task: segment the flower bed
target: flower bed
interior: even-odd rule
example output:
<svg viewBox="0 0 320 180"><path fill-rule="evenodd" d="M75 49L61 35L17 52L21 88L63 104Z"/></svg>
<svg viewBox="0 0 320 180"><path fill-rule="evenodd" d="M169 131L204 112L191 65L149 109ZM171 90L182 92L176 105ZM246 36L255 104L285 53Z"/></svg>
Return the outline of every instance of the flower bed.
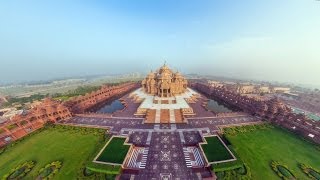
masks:
<svg viewBox="0 0 320 180"><path fill-rule="evenodd" d="M233 136L239 133L244 133L253 131L258 130L269 129L274 127L268 123L262 123L264 124L250 125L240 126L228 127L223 129L224 134Z"/></svg>
<svg viewBox="0 0 320 180"><path fill-rule="evenodd" d="M46 165L45 167L40 169L39 171L39 175L38 175L37 179L45 180L50 179L54 178L53 177L59 170L62 166L62 163L60 161L56 161Z"/></svg>
<svg viewBox="0 0 320 180"><path fill-rule="evenodd" d="M250 168L244 164L243 165L243 166L239 168L230 170L215 172L217 179L225 179L223 180L230 179L239 179L243 180L252 179L252 174L251 176Z"/></svg>
<svg viewBox="0 0 320 180"><path fill-rule="evenodd" d="M28 161L24 163L19 165L15 168L10 171L9 174L4 175L2 178L2 179L7 180L20 179L27 175L32 169L35 165L35 162L33 161Z"/></svg>
<svg viewBox="0 0 320 180"><path fill-rule="evenodd" d="M300 164L299 165L300 169L309 177L312 179L320 179L320 172L317 170L316 170L310 166L306 165L302 163Z"/></svg>
<svg viewBox="0 0 320 180"><path fill-rule="evenodd" d="M296 179L292 172L289 170L287 166L283 165L280 163L276 161L272 161L270 165L271 165L271 167L276 174L281 178L287 180L292 179Z"/></svg>

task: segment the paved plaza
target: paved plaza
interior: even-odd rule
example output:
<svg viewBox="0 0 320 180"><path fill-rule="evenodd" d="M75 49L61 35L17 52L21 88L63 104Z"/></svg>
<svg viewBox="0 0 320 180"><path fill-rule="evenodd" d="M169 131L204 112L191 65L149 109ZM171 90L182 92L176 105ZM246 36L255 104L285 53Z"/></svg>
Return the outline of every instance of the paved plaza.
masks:
<svg viewBox="0 0 320 180"><path fill-rule="evenodd" d="M127 172L121 175L121 179L148 179L153 180L162 179L166 179L166 178L174 180L202 179L203 177L210 176L210 171L204 168L200 169L202 170L195 171L191 167L191 162L190 158L186 156L185 150L187 146L184 142L184 136L194 141L202 142L201 138L197 131L191 132L181 132L171 131L165 132L153 131L150 135L150 144L146 140L148 137L147 133L139 132L133 132L129 138L131 143L141 145L141 140L144 140L145 145L148 149L148 152L146 165L139 169L139 173L133 173L131 174ZM200 161L203 163L203 157ZM193 157L193 162L195 161ZM181 133L183 134L181 137Z"/></svg>
<svg viewBox="0 0 320 180"><path fill-rule="evenodd" d="M152 130L156 129L163 130L184 129L189 130L196 129L194 130L208 128L212 134L219 131L219 126L224 126L244 124L255 123L260 122L260 119L249 115L247 116L223 117L199 118L192 118L188 119L188 123L184 124L144 124L142 119L134 118L104 117L106 118L100 117L83 117L78 116L72 118L67 121L63 122L64 124L85 126L96 127L109 128L111 132L115 134L119 134L123 130L134 130L139 129Z"/></svg>
<svg viewBox="0 0 320 180"><path fill-rule="evenodd" d="M137 118L101 117L83 117L77 116L63 123L67 124L94 127L108 128L112 134L126 136L128 137L128 142L136 147L132 154L128 155L130 160L127 164L127 166L136 170L125 170L120 179L126 179L130 180L135 179L145 179L156 180L160 179L167 180L177 180L200 179L211 176L211 172L205 168L206 164L202 153L197 149L198 145L202 140L202 135L208 135L217 133L220 126L225 126L261 122L257 118L250 116L219 117L203 118L192 118L188 119L188 123L182 124L144 124L142 119Z"/></svg>
<svg viewBox="0 0 320 180"><path fill-rule="evenodd" d="M206 109L203 105L207 98L202 96L195 102L189 104L195 112L195 116L188 116L184 117L183 123L173 123L176 121L169 121L165 123L161 120L165 116L161 116L157 121L150 123L140 116L136 118L134 114L137 108L147 106L155 111L153 115L157 116L157 109L162 114L167 116L166 119L177 120L175 116L173 117L169 109L166 112L160 109L169 107L176 108L181 105L186 106L186 102L184 98L179 99L172 97L166 98L167 101L159 103L160 100L149 97L145 97L146 99L140 105L127 94L121 99L125 106L123 110L114 112L113 114L80 114L66 121L61 121L60 123L70 125L91 127L108 129L110 134L124 136L128 138L127 143L132 144L132 150L128 152L126 159L123 165L124 169L119 179L130 180L136 179L161 180L176 180L201 179L216 176L211 173L209 169L203 153L200 149L199 144L203 142L203 136L215 134L220 131L221 127L238 125L255 123L259 123L260 119L247 114L238 112L220 115L220 116ZM190 97L196 92L189 90L187 95ZM134 92L139 94L139 91Z"/></svg>

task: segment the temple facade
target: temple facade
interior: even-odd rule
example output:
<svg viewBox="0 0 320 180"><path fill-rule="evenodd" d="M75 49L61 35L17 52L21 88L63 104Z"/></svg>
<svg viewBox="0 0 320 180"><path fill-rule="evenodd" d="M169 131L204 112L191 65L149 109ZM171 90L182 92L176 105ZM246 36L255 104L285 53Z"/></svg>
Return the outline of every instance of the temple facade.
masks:
<svg viewBox="0 0 320 180"><path fill-rule="evenodd" d="M54 123L58 121L67 119L72 117L72 114L67 107L60 102L49 98L45 98L40 104L35 107L31 109L26 113L13 116L11 119L3 123L0 123L0 147L4 146L9 143L13 141L21 138L34 131L43 127L45 123L50 122Z"/></svg>
<svg viewBox="0 0 320 180"><path fill-rule="evenodd" d="M220 100L228 104L243 110L243 111L267 120L275 124L279 125L288 129L293 132L301 135L317 143L320 143L320 121L315 121L309 118L304 114L295 114L290 107L284 104L280 99L276 97L269 99L264 100L258 99L248 96L244 96L234 91L230 90L224 86L220 87L213 87L206 83L196 83L191 83L191 87L205 94L209 97L215 98Z"/></svg>
<svg viewBox="0 0 320 180"><path fill-rule="evenodd" d="M180 94L185 92L187 88L187 80L178 72L174 73L165 63L160 69L155 72L150 72L147 76L142 82L142 87L144 91L145 92L149 94L156 95L160 97L169 97Z"/></svg>

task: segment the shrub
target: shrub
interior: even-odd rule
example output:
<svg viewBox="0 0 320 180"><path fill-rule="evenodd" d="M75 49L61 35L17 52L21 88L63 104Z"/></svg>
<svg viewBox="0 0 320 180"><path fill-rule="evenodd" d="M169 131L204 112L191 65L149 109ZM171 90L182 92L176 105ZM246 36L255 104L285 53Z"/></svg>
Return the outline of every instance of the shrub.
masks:
<svg viewBox="0 0 320 180"><path fill-rule="evenodd" d="M250 170L250 168L241 160L237 154L233 149L232 146L228 146L229 148L233 153L236 156L237 160L223 163L216 164L212 165L212 169L216 174L219 180L221 179L226 180L235 179L248 180L253 178L251 178L252 176Z"/></svg>
<svg viewBox="0 0 320 180"><path fill-rule="evenodd" d="M243 166L237 169L236 168L237 173L242 175L246 175L247 173L246 167L243 165Z"/></svg>
<svg viewBox="0 0 320 180"><path fill-rule="evenodd" d="M320 179L320 171L317 170L310 166L308 166L302 163L300 163L299 166L302 171L309 177L312 179Z"/></svg>
<svg viewBox="0 0 320 180"><path fill-rule="evenodd" d="M6 148L4 147L0 149L0 155L5 152Z"/></svg>
<svg viewBox="0 0 320 180"><path fill-rule="evenodd" d="M45 167L40 169L39 172L37 179L48 180L48 179L52 179L55 174L58 173L59 169L62 167L62 163L60 161L56 161L46 165Z"/></svg>
<svg viewBox="0 0 320 180"><path fill-rule="evenodd" d="M105 179L105 174L110 172L110 168L112 172L113 170L112 174L115 174L115 170L116 170L118 175L120 172L121 166L117 167L118 169L112 168L114 166L110 167L108 167L112 165L109 165L99 164L92 162L97 153L100 151L109 139L111 135L110 134L106 134L104 129L101 129L87 128L88 131L94 130L101 138L98 145L96 146L95 147L95 153L92 153L88 158L83 164L83 167L79 169L78 174L78 179ZM107 171L101 171L98 169L102 169L102 170L106 167L107 167ZM89 174L90 176L88 176L87 172L89 172ZM91 176L90 174L92 173L92 175ZM81 128L83 127L78 127Z"/></svg>
<svg viewBox="0 0 320 180"><path fill-rule="evenodd" d="M224 134L233 136L237 134L238 133L242 133L254 131L254 130L273 128L273 126L271 124L267 123L262 123L264 124L248 125L232 127L228 127L223 129Z"/></svg>
<svg viewBox="0 0 320 180"><path fill-rule="evenodd" d="M112 175L116 175L120 174L121 166L119 165L114 165L116 166L110 165L106 165L98 164L100 165L96 164L98 165L90 165L85 168L87 168L92 171L95 172L107 174Z"/></svg>
<svg viewBox="0 0 320 180"><path fill-rule="evenodd" d="M15 168L13 169L7 174L2 177L3 180L20 179L27 175L32 169L35 165L35 162L33 161L28 161L19 165Z"/></svg>
<svg viewBox="0 0 320 180"><path fill-rule="evenodd" d="M223 163L215 164L212 166L212 170L215 172L219 172L224 171L232 170L243 167L243 163L240 161L236 160L236 161L227 162Z"/></svg>
<svg viewBox="0 0 320 180"><path fill-rule="evenodd" d="M90 176L94 175L94 172L87 168L84 168L84 173L83 171L84 176Z"/></svg>
<svg viewBox="0 0 320 180"><path fill-rule="evenodd" d="M270 164L271 167L276 174L281 178L286 180L289 179L295 179L295 177L291 171L289 170L287 166L283 165L280 163L276 161L272 161Z"/></svg>

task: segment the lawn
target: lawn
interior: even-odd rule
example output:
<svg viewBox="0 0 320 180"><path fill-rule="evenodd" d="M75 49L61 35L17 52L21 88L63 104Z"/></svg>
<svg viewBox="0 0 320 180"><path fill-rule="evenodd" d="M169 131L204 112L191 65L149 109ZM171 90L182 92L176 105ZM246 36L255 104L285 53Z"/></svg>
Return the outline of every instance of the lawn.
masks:
<svg viewBox="0 0 320 180"><path fill-rule="evenodd" d="M126 138L118 137L113 137L100 155L97 159L97 161L113 163L122 164L127 153L130 147L129 145L123 145L125 141Z"/></svg>
<svg viewBox="0 0 320 180"><path fill-rule="evenodd" d="M270 167L271 160L278 161L287 166L298 179L308 179L299 168L298 165L299 162L309 165L313 167L320 167L320 150L316 148L316 146L285 130L274 127L276 128L261 129L248 132L240 133L234 136L230 135L227 135L227 138L231 143L234 149L243 161L250 167L253 179L279 179Z"/></svg>
<svg viewBox="0 0 320 180"><path fill-rule="evenodd" d="M234 158L231 155L222 143L217 136L212 136L210 137L205 137L207 144L203 144L201 145L204 152L210 164L211 161L212 162L226 160Z"/></svg>
<svg viewBox="0 0 320 180"><path fill-rule="evenodd" d="M99 136L92 134L82 134L76 130L70 131L63 131L54 128L50 128L33 135L15 145L2 154L0 156L0 178L21 163L32 160L36 162L35 166L25 179L35 179L39 170L47 164L58 160L62 162L62 167L58 173L54 177L54 179L76 179L78 171L86 160L91 154L96 152L96 148L95 148L99 141Z"/></svg>

